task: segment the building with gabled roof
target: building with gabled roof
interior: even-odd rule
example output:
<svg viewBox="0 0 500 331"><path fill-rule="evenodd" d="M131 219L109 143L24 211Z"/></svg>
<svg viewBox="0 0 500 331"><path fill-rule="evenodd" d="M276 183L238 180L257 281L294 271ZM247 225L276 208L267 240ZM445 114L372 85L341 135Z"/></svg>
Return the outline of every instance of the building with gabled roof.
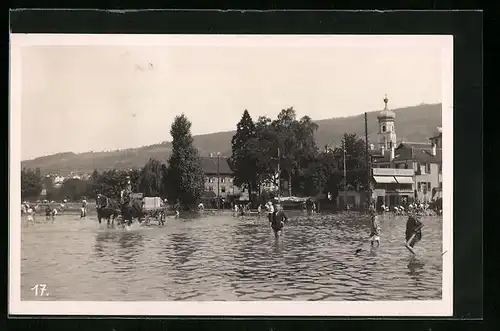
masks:
<svg viewBox="0 0 500 331"><path fill-rule="evenodd" d="M215 196L219 196L224 199L228 196L239 194L241 190L239 187L233 184L234 175L229 164L229 158L218 156L212 154L208 157L201 157L201 163L203 171L205 175L205 187L206 191L215 193Z"/></svg>
<svg viewBox="0 0 500 331"><path fill-rule="evenodd" d="M379 151L372 149L370 152L372 163L372 168L376 169L380 168L401 169L412 169L414 173L413 180L414 181L412 199L422 202L428 202L442 197L442 129L439 127L433 136L429 138L430 142L401 142L397 147L393 144L380 144ZM387 141L387 133L381 130L379 140L383 142ZM394 120L394 126L390 128L394 133L391 137L391 142L395 140L395 124ZM385 116L379 125L382 127L388 123ZM380 201L384 201L387 206L387 198L376 198Z"/></svg>

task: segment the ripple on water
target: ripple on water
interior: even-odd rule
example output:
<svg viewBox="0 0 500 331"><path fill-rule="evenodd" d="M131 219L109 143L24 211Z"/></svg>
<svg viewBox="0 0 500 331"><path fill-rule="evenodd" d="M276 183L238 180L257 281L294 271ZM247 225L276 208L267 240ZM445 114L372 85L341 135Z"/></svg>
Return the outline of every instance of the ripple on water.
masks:
<svg viewBox="0 0 500 331"><path fill-rule="evenodd" d="M425 218L424 237L417 247L418 255L411 257L403 245L405 218L381 217L382 237L381 247L373 251L364 242L369 232L369 223L365 216L354 214L307 216L293 215L280 240L276 242L266 218L235 219L229 216L212 216L190 220L170 220L165 227L143 228L134 225L129 231L99 227L93 218L82 220L59 216L55 223L39 224L22 229L21 289L23 301L33 299L30 289L34 284L46 283L52 296L43 300L116 300L121 301L144 300L386 300L439 299L442 295L441 218ZM361 246L361 254L353 254Z"/></svg>

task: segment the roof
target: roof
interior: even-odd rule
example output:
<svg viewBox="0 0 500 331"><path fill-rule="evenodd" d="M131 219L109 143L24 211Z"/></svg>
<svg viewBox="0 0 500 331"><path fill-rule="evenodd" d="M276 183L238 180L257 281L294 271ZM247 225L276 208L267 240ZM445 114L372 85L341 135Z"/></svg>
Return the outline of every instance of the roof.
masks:
<svg viewBox="0 0 500 331"><path fill-rule="evenodd" d="M381 111L380 111L377 117L379 119L387 119L389 118L394 119L395 117L395 112L390 110L385 109Z"/></svg>
<svg viewBox="0 0 500 331"><path fill-rule="evenodd" d="M431 150L431 144L428 142L403 142L395 149L407 148L411 148L426 149Z"/></svg>
<svg viewBox="0 0 500 331"><path fill-rule="evenodd" d="M401 143L395 150L395 155L394 162L412 161L432 163L438 163L442 162L442 149L436 149L436 156L432 156L432 149L428 143L421 143L412 142L408 143ZM380 151L369 151L373 158L374 163L381 163L390 162L390 151L385 151L383 157Z"/></svg>
<svg viewBox="0 0 500 331"><path fill-rule="evenodd" d="M405 161L409 160L421 162L434 163L438 163L442 162L442 149L436 149L436 156L433 156L431 148L425 148L409 147L405 146L404 148L398 148L394 161L396 162L401 161Z"/></svg>
<svg viewBox="0 0 500 331"><path fill-rule="evenodd" d="M390 160L390 151L385 151L383 156L382 156L380 151L373 150L368 153L372 156L372 158L376 164L376 162L389 162Z"/></svg>
<svg viewBox="0 0 500 331"><path fill-rule="evenodd" d="M201 160L202 168L205 174L218 174L216 173L227 175L232 175L233 173L229 165L229 160L228 158L220 157L219 160L219 168L217 165L218 161L218 157L201 157Z"/></svg>

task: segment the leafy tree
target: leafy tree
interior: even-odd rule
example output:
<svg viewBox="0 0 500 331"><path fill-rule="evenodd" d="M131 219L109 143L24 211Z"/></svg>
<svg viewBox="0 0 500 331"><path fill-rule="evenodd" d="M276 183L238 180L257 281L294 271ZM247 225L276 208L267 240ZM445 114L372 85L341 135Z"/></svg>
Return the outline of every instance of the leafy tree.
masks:
<svg viewBox="0 0 500 331"><path fill-rule="evenodd" d="M276 175L278 168L278 147L277 143L278 139L278 134L271 125L271 118L260 116L255 124L256 135L247 142L247 151L252 159L256 160L256 182L259 187L264 181L272 181L276 186L278 183Z"/></svg>
<svg viewBox="0 0 500 331"><path fill-rule="evenodd" d="M37 170L23 168L21 171L21 196L23 200L30 198L37 198L40 194L42 190L42 180L40 176L40 172L38 168Z"/></svg>
<svg viewBox="0 0 500 331"><path fill-rule="evenodd" d="M162 192L163 180L162 164L158 160L151 158L148 162L142 169L140 173L138 190L143 193L147 196L160 196Z"/></svg>
<svg viewBox="0 0 500 331"><path fill-rule="evenodd" d="M315 134L318 128L318 125L312 121L310 117L304 116L299 121L295 121L293 125L294 142L295 146L292 152L292 156L294 159L293 168L291 173L289 173L289 181L294 185L289 187L289 194L292 194L292 188L296 186L292 178L293 175L303 172L304 170L311 175L316 173L318 179L324 177L323 170L321 170L321 175L312 169L320 170L324 165L323 157L318 150L315 138ZM316 183L316 189L305 195L314 195L322 193L323 181ZM293 192L299 193L298 190Z"/></svg>
<svg viewBox="0 0 500 331"><path fill-rule="evenodd" d="M347 185L353 188L365 188L367 184L367 172L365 155L366 151L365 141L357 136L356 134L349 134L345 133L342 139L342 146L345 150L346 163L346 173ZM343 160L339 168L343 169Z"/></svg>
<svg viewBox="0 0 500 331"><path fill-rule="evenodd" d="M138 185L138 180L141 172L137 169L127 170L121 170L113 169L111 170L105 171L99 175L99 178L96 186L97 192L106 196L110 198L119 199L121 190L125 187L127 180L126 176L130 176L132 186L133 190L137 191Z"/></svg>
<svg viewBox="0 0 500 331"><path fill-rule="evenodd" d="M294 173L298 163L298 159L296 157L296 149L298 144L296 135L297 131L296 113L292 106L291 108L283 109L278 115L277 120L273 121L271 126L276 133L277 140L276 142L279 149L280 171L281 169L280 177L284 174L286 174L288 182L289 195L291 195L292 185L291 181L293 173Z"/></svg>
<svg viewBox="0 0 500 331"><path fill-rule="evenodd" d="M124 181L126 181L126 177L127 175L131 177L130 178L132 186L132 190L136 192L141 192L139 188L139 181L142 169L138 168L133 168L126 172L125 173L125 177Z"/></svg>
<svg viewBox="0 0 500 331"><path fill-rule="evenodd" d="M86 195L87 191L87 181L79 179L73 178L69 178L63 182L60 188L59 193L60 197L68 197L72 200L79 200Z"/></svg>
<svg viewBox="0 0 500 331"><path fill-rule="evenodd" d="M191 123L184 114L176 117L171 127L170 133L173 139L172 144L172 152L168 164L168 181L169 197L175 201L179 200L182 206L187 209L194 207L199 202L204 190L205 176L201 164L201 160L197 150L193 145L193 139L190 131Z"/></svg>
<svg viewBox="0 0 500 331"><path fill-rule="evenodd" d="M335 197L337 193L338 178L334 175L339 172L336 166L336 161L333 154L328 151L323 151L317 155L314 159L310 161L302 172L303 176L301 182L303 190L302 194L308 196L316 196L322 193L330 193Z"/></svg>
<svg viewBox="0 0 500 331"><path fill-rule="evenodd" d="M95 199L100 190L100 184L99 186L100 178L101 175L95 168L90 177L87 181L87 186L85 196L89 199Z"/></svg>
<svg viewBox="0 0 500 331"><path fill-rule="evenodd" d="M265 117L260 117L256 124L256 138L249 141L249 151L253 154L253 158L257 160L257 181L260 183L265 180L274 180L278 185L278 177L275 177L278 169L278 161L280 170L279 177L288 180L288 192L290 196L294 191L297 193L305 187L300 182L303 171L307 168L309 163L317 157L318 151L314 135L318 127L307 115L298 120L296 118L296 113L292 106L281 111L278 115L276 120L272 121ZM292 189L298 184L297 190Z"/></svg>
<svg viewBox="0 0 500 331"><path fill-rule="evenodd" d="M238 186L247 185L250 197L257 184L257 160L255 159L255 155L251 150L252 147L251 142L256 136L256 128L247 110L245 110L239 123L238 122L236 132L232 138L232 154L229 163L234 174L234 184Z"/></svg>

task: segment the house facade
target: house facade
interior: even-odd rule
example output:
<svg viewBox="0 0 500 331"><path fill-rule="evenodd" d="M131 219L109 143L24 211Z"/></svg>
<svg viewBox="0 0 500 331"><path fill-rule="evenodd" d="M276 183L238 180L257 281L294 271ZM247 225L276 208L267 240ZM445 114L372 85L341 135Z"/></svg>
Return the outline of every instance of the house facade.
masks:
<svg viewBox="0 0 500 331"><path fill-rule="evenodd" d="M215 196L219 196L222 198L232 195L240 194L241 192L240 188L233 183L234 177L233 173L229 165L229 159L224 157L210 156L210 157L201 157L202 168L205 175L205 190L209 192L214 192Z"/></svg>
<svg viewBox="0 0 500 331"><path fill-rule="evenodd" d="M395 206L403 204L407 202L413 201L414 183L414 179L415 173L413 169L380 168L372 168L372 197L375 201L376 206L379 210L382 205L387 206Z"/></svg>
<svg viewBox="0 0 500 331"><path fill-rule="evenodd" d="M384 144L387 140L387 132L379 131L379 142L383 142L379 145L379 150L371 149L371 153L373 177L377 186L376 173L391 173L398 184L396 172L406 173L413 178L411 190L412 194L407 198L421 202L428 202L442 197L442 131L439 127L434 135L429 138L430 142L402 142L395 146L394 142L396 138L395 123L395 113L387 110L387 97L385 100L386 106L383 112L383 116L379 116L380 128L388 127L387 123L393 124L390 128L392 131L390 135L390 143ZM394 204L390 202L397 202L398 198L389 198L389 206ZM404 196L410 188L405 186ZM393 121L388 121L387 117L393 117ZM396 183L386 183L393 186ZM384 197L383 201L388 201ZM410 185L409 180L405 179ZM389 193L389 197L393 195Z"/></svg>

